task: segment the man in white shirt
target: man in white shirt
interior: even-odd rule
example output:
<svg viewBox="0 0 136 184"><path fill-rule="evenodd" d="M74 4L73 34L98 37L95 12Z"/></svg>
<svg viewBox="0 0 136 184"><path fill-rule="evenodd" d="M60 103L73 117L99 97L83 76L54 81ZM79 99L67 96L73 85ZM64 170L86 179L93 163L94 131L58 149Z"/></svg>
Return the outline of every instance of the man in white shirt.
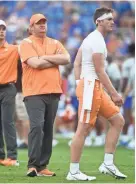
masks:
<svg viewBox="0 0 136 184"><path fill-rule="evenodd" d="M79 164L84 143L86 137L95 124L97 116L100 115L108 119L111 125L107 133L105 147L105 153L104 160L99 169L101 173L113 175L114 177L123 179L127 177L127 176L121 173L113 163L113 159L116 146L120 133L124 125L124 119L119 112L120 111L118 106L122 106L123 100L121 96L117 92L113 86L108 76L105 71L105 62L107 55L107 51L105 42L104 37L107 33L112 31L114 23L112 14L114 10L104 7L96 10L94 14L94 21L96 24L96 30L91 33L84 39L82 44L77 54L74 65L75 75L77 85L76 94L79 101L79 121L78 125L77 130L73 138L71 146L71 157L70 170L67 176L67 180L95 180L97 177L88 176L82 173L79 168ZM109 94L109 95L103 90L103 86Z"/></svg>
<svg viewBox="0 0 136 184"><path fill-rule="evenodd" d="M132 149L134 150L135 148L135 65L134 63L132 68L131 68L129 76L128 81L124 94L124 99L128 99L126 98L130 97L132 98L132 102L131 109L127 109L125 110L129 110L131 114L131 119L132 123L130 125L130 122L126 122L126 127L129 126L128 131L127 129L127 134L126 136L125 135L122 135L121 139L122 143L125 139L125 137L127 136L131 141L128 143L127 148ZM126 104L129 105L128 101ZM124 114L125 116L127 115L125 114Z"/></svg>
<svg viewBox="0 0 136 184"><path fill-rule="evenodd" d="M125 93L126 89L128 85L128 81L129 81L131 77L132 79L133 69L135 69L135 44L134 43L130 44L128 48L129 56L124 62L122 68L122 79L123 77L122 84L122 93ZM131 90L127 95L125 99L124 106L123 104L124 113L125 125L122 132L123 134L120 141L125 142L125 140L129 140L131 138L128 135L128 129L130 125L132 120L131 121L132 117L132 104L133 98Z"/></svg>

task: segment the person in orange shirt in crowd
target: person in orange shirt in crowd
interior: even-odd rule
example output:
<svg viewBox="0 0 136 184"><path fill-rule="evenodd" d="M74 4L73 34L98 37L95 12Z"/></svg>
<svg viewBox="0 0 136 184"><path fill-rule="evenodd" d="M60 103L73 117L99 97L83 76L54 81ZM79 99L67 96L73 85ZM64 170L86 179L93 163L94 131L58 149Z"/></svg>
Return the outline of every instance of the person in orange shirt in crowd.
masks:
<svg viewBox="0 0 136 184"><path fill-rule="evenodd" d="M28 176L32 177L37 176L55 176L56 174L47 168L51 156L52 150L53 124L58 106L59 99L62 92L61 85L61 80L59 70L59 65L67 65L70 61L70 57L68 53L60 42L54 39L50 38L46 36L47 28L47 21L46 17L42 14L36 14L31 17L30 22L30 28L32 35L22 41L20 45L20 57L21 57L23 73L22 84L25 105L27 110L30 121L30 131L28 137L28 152L29 156L27 177Z"/></svg>
<svg viewBox="0 0 136 184"><path fill-rule="evenodd" d="M16 131L14 122L15 104L16 89L14 85L17 79L17 64L19 57L18 50L17 46L13 45L7 43L5 39L6 37L6 23L2 20L0 20L0 164L6 166L19 166L19 162L17 160L17 150L16 135ZM6 157L4 146L4 140L5 138L5 142L7 151L7 160ZM4 134L4 138L3 140L3 136Z"/></svg>

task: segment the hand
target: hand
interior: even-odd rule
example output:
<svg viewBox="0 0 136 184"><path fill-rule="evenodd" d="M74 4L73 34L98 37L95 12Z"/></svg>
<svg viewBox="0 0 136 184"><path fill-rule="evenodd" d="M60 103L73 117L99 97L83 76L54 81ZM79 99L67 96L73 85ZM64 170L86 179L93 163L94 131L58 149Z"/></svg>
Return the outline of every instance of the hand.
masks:
<svg viewBox="0 0 136 184"><path fill-rule="evenodd" d="M123 105L124 102L122 96L117 93L115 95L114 93L111 97L112 101L116 104L115 105L119 106L119 107Z"/></svg>

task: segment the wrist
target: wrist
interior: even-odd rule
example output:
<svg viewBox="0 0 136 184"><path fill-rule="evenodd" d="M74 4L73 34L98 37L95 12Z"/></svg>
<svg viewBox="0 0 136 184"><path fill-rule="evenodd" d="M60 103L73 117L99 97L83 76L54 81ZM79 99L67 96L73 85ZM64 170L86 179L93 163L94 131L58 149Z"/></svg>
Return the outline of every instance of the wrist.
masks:
<svg viewBox="0 0 136 184"><path fill-rule="evenodd" d="M110 92L110 96L113 96L118 94L118 93L114 87Z"/></svg>
<svg viewBox="0 0 136 184"><path fill-rule="evenodd" d="M116 96L118 94L115 90L115 92L111 92L110 95L111 96Z"/></svg>

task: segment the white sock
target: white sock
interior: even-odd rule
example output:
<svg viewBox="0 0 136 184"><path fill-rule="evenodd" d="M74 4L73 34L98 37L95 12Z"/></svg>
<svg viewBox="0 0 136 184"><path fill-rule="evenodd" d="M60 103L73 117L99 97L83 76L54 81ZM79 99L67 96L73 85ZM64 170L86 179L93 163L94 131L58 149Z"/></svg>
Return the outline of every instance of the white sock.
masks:
<svg viewBox="0 0 136 184"><path fill-rule="evenodd" d="M25 141L18 138L17 139L17 146L19 146Z"/></svg>
<svg viewBox="0 0 136 184"><path fill-rule="evenodd" d="M105 153L104 159L104 163L107 165L112 165L113 163L113 154L112 153L108 154L110 153Z"/></svg>
<svg viewBox="0 0 136 184"><path fill-rule="evenodd" d="M74 174L78 171L79 171L79 163L70 163L70 171L73 175Z"/></svg>

